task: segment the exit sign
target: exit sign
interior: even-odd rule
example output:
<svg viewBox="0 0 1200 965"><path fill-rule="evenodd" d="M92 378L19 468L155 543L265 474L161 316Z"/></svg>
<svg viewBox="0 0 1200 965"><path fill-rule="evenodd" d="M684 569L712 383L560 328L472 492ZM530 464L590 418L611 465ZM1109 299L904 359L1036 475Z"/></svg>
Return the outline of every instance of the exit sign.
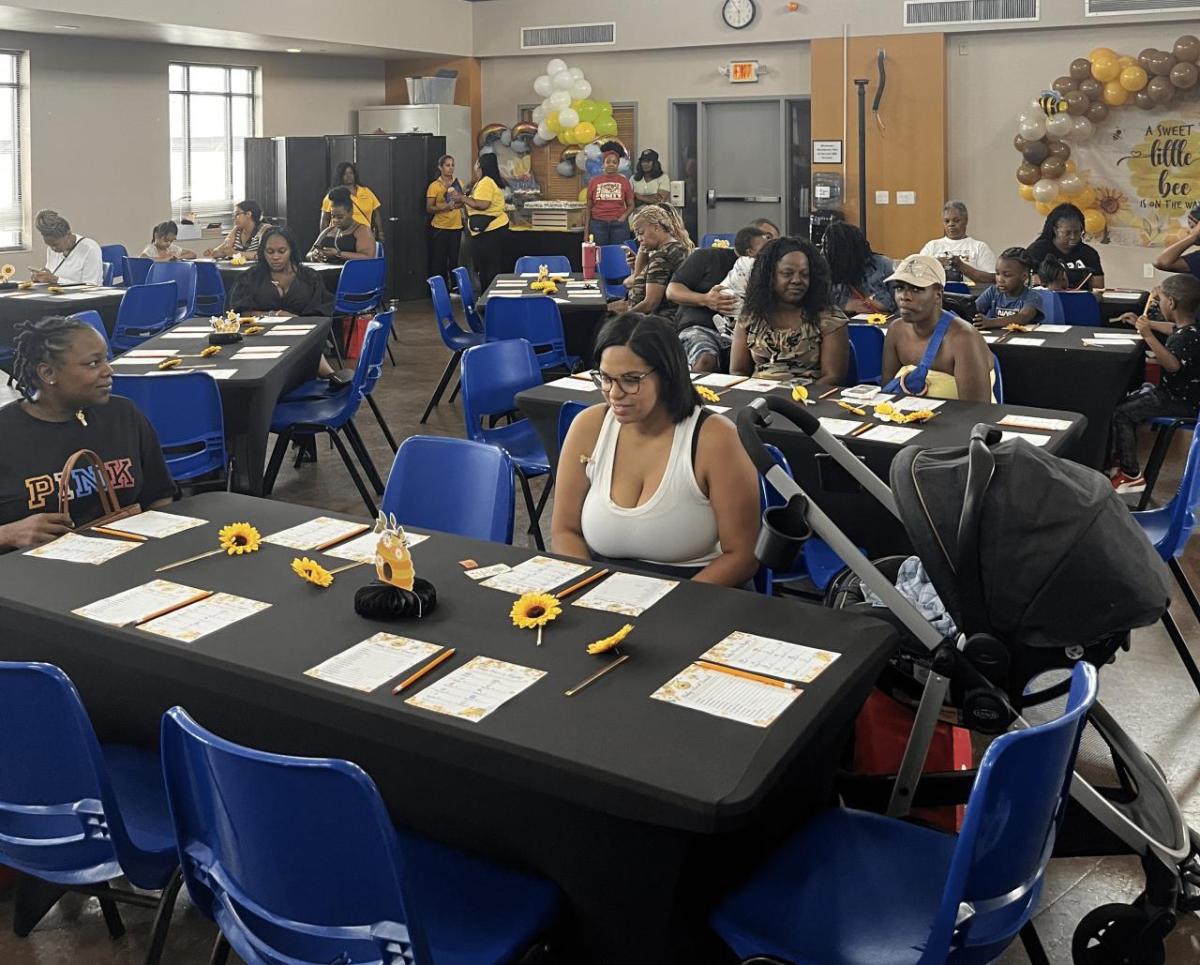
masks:
<svg viewBox="0 0 1200 965"><path fill-rule="evenodd" d="M755 59L748 61L737 61L729 63L729 78L731 83L757 83L759 79L759 64Z"/></svg>

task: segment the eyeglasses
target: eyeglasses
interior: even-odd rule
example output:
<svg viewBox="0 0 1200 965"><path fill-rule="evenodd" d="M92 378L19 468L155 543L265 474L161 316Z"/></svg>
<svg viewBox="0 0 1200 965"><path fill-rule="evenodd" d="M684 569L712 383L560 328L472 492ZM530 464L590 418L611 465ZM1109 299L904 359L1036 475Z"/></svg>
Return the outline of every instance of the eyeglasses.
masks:
<svg viewBox="0 0 1200 965"><path fill-rule="evenodd" d="M599 370L590 371L590 375L595 385L604 393L610 392L615 384L619 385L624 394L631 395L638 393L644 380L655 371L651 369L643 373L637 374L627 374L614 378Z"/></svg>

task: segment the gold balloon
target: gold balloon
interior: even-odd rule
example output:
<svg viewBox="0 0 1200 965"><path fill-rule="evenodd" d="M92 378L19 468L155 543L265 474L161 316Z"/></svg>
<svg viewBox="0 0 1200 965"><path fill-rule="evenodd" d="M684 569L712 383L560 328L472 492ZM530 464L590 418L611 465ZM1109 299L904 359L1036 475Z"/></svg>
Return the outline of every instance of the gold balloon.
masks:
<svg viewBox="0 0 1200 965"><path fill-rule="evenodd" d="M1077 172L1078 166L1074 159L1067 159L1065 162L1065 169L1068 174Z"/></svg>
<svg viewBox="0 0 1200 965"><path fill-rule="evenodd" d="M1094 64L1099 59L1116 59L1118 55L1111 48L1103 47L1099 47L1092 50L1088 59Z"/></svg>
<svg viewBox="0 0 1200 965"><path fill-rule="evenodd" d="M1120 75L1121 68L1117 61L1115 56L1103 56L1092 60L1091 74L1094 79L1102 83L1113 81Z"/></svg>
<svg viewBox="0 0 1200 965"><path fill-rule="evenodd" d="M1104 104L1114 107L1119 107L1126 103L1130 95L1129 91L1117 81L1113 80L1106 83L1103 95ZM1091 111L1089 111L1088 117L1094 122L1098 119L1091 116ZM1107 116L1107 111L1105 111L1103 116ZM1097 107L1102 105L1093 105ZM1102 116L1099 120L1103 120Z"/></svg>
<svg viewBox="0 0 1200 965"><path fill-rule="evenodd" d="M1121 67L1123 69L1137 64L1137 59L1131 56L1118 56L1118 63Z"/></svg>
<svg viewBox="0 0 1200 965"><path fill-rule="evenodd" d="M1093 235L1099 235L1105 230L1106 224L1106 218L1103 212L1098 209L1093 208L1089 208L1084 211L1084 228L1087 233Z"/></svg>
<svg viewBox="0 0 1200 965"><path fill-rule="evenodd" d="M1093 188L1089 186L1082 192L1073 199L1073 203L1083 211L1093 206L1097 200L1097 196Z"/></svg>
<svg viewBox="0 0 1200 965"><path fill-rule="evenodd" d="M1136 92L1142 90L1148 82L1148 74L1141 66L1129 65L1122 70L1118 79L1121 86L1129 92Z"/></svg>
<svg viewBox="0 0 1200 965"><path fill-rule="evenodd" d="M1039 215L1044 216L1042 217L1048 216L1055 206L1050 203L1035 201L1035 207Z"/></svg>
<svg viewBox="0 0 1200 965"><path fill-rule="evenodd" d="M1035 201L1032 185L1020 183L1018 186L1018 193L1021 198L1027 201Z"/></svg>

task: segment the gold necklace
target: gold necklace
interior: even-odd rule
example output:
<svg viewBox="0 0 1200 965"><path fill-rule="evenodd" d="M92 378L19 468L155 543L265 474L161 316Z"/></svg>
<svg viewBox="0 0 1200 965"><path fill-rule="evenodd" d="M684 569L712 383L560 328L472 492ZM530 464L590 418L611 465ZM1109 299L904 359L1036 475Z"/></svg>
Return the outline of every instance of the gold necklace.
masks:
<svg viewBox="0 0 1200 965"><path fill-rule="evenodd" d="M74 415L75 419L84 427L88 427L88 423L82 408L77 410Z"/></svg>

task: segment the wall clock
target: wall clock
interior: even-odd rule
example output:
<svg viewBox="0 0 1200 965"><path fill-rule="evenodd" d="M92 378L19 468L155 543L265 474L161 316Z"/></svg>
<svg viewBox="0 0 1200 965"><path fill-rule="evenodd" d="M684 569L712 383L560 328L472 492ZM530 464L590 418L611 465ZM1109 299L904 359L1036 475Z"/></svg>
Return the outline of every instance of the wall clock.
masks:
<svg viewBox="0 0 1200 965"><path fill-rule="evenodd" d="M749 26L756 17L757 10L755 0L725 0L721 11L724 22L733 29L743 29Z"/></svg>

